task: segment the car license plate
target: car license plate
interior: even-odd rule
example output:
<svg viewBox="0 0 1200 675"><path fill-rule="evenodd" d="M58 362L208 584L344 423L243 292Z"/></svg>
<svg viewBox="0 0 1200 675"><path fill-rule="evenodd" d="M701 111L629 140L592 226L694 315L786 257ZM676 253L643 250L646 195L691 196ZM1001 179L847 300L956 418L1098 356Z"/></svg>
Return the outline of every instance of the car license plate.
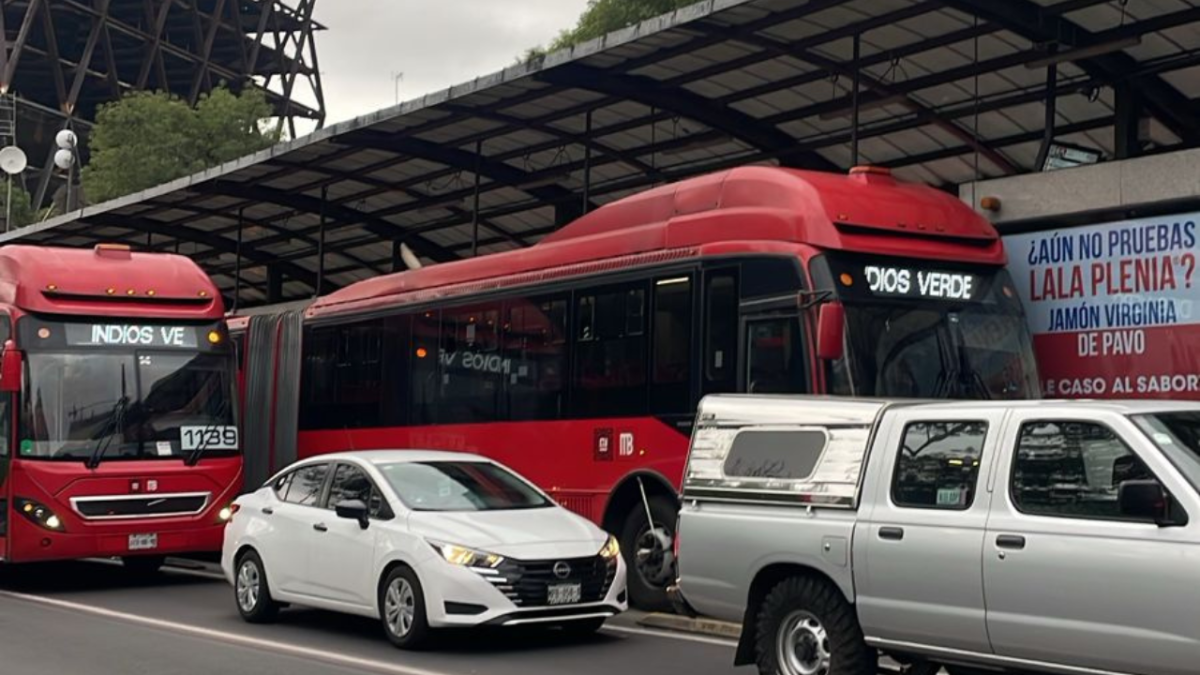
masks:
<svg viewBox="0 0 1200 675"><path fill-rule="evenodd" d="M548 586L548 605L554 605L572 604L581 602L581 584L559 584Z"/></svg>
<svg viewBox="0 0 1200 675"><path fill-rule="evenodd" d="M157 534L131 534L128 538L128 549L131 551L157 549L158 538Z"/></svg>

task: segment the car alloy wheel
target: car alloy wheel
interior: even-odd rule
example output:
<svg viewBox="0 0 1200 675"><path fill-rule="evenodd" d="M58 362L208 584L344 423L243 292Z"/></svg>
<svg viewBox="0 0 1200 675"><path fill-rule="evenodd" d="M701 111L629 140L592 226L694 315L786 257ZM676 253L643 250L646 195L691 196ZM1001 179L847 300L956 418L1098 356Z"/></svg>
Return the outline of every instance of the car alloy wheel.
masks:
<svg viewBox="0 0 1200 675"><path fill-rule="evenodd" d="M401 638L407 636L412 629L415 620L416 608L416 598L411 584L405 579L397 576L389 585L385 594L385 615L388 628L396 637Z"/></svg>

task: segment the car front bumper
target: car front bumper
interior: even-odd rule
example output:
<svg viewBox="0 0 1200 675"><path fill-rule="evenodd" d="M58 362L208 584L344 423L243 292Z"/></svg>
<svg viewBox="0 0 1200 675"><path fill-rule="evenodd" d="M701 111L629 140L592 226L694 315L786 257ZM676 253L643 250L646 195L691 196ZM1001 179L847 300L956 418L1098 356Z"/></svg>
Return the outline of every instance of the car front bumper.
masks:
<svg viewBox="0 0 1200 675"><path fill-rule="evenodd" d="M628 609L625 564L617 555L616 569L606 591L586 598L583 602L561 605L548 605L543 602L530 602L528 598L513 598L517 593L513 588L529 589L542 582L515 581L514 577L481 573L472 569L449 564L439 558L431 559L417 571L423 587L429 625L435 627L510 626L562 623L583 620L609 618ZM576 579L564 579L563 583L574 583Z"/></svg>

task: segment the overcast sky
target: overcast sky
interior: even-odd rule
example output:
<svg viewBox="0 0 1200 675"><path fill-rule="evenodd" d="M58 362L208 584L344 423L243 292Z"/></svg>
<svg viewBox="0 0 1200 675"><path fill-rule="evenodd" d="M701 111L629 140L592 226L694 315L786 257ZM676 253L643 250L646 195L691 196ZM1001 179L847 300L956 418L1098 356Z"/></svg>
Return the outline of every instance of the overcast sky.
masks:
<svg viewBox="0 0 1200 675"><path fill-rule="evenodd" d="M508 67L530 46L547 44L561 29L572 26L586 5L586 0L324 0L316 4L315 19L329 28L317 36L317 45L330 124L395 104L394 72L403 72L399 98L404 101Z"/></svg>

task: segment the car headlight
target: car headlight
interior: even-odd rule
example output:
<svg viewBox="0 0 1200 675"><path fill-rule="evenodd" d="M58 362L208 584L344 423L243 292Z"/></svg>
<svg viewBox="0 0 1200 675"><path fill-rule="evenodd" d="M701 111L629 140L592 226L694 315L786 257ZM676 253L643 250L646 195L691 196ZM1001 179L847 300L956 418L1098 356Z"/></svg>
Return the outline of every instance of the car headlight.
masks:
<svg viewBox="0 0 1200 675"><path fill-rule="evenodd" d="M476 550L457 545L430 542L434 549L439 552L446 561L452 564L460 566L471 567L496 568L504 561L504 557L494 554Z"/></svg>
<svg viewBox="0 0 1200 675"><path fill-rule="evenodd" d="M64 527L60 518L47 507L33 500L19 498L15 500L16 509L29 520L45 529L58 532L64 531Z"/></svg>
<svg viewBox="0 0 1200 675"><path fill-rule="evenodd" d="M617 538L609 534L608 540L598 554L605 559L610 560L617 557L620 553L619 542Z"/></svg>

